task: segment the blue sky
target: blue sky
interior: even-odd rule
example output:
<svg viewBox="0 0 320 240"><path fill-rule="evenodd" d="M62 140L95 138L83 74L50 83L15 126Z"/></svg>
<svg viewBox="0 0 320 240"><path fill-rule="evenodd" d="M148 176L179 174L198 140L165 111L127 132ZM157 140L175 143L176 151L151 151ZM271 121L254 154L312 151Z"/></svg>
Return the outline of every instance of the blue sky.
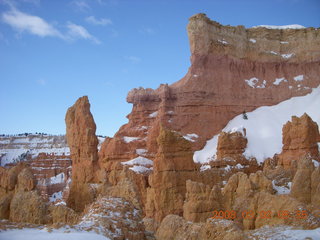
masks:
<svg viewBox="0 0 320 240"><path fill-rule="evenodd" d="M182 78L187 71L190 64L190 54L186 28L189 16L203 11L210 18L223 24L251 26L266 24L275 25L300 24L304 26L320 27L320 0L314 0L160 0L37 0L0 0L0 82L1 86L0 103L0 133L43 132L55 134L65 133L64 117L67 110L80 96L88 95L91 105L91 109L97 125L97 134L112 136L122 124L127 122L126 115L130 113L132 106L125 101L128 90L138 86L156 88L162 83L172 83Z"/></svg>

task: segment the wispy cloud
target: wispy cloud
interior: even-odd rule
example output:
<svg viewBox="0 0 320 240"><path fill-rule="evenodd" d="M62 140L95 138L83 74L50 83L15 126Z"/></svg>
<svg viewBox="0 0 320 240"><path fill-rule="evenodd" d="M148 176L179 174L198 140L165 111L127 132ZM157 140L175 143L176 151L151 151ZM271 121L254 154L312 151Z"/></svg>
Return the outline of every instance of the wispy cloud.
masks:
<svg viewBox="0 0 320 240"><path fill-rule="evenodd" d="M98 44L102 43L97 39L97 38L93 36L82 26L75 24L71 22L70 21L67 25L68 31L68 36L72 38L70 39L83 39L90 40L95 43Z"/></svg>
<svg viewBox="0 0 320 240"><path fill-rule="evenodd" d="M155 30L153 28L147 27L145 27L141 29L140 28L139 32L145 34L151 35L155 34Z"/></svg>
<svg viewBox="0 0 320 240"><path fill-rule="evenodd" d="M41 37L56 37L68 41L72 41L78 39L90 40L94 43L98 44L102 43L98 39L89 33L87 29L80 25L75 24L70 22L67 23L67 32L63 33L54 26L43 19L37 16L30 15L22 12L14 8L11 9L11 10L2 14L2 21L7 24L20 33L24 32Z"/></svg>
<svg viewBox="0 0 320 240"><path fill-rule="evenodd" d="M38 6L39 4L40 6L40 0L22 0L22 2L30 3Z"/></svg>
<svg viewBox="0 0 320 240"><path fill-rule="evenodd" d="M104 18L98 19L97 20L94 16L90 16L86 18L85 17L86 22L87 22L94 25L100 25L104 26L107 25L111 25L112 23L113 22L109 19Z"/></svg>
<svg viewBox="0 0 320 240"><path fill-rule="evenodd" d="M124 58L132 63L136 64L141 62L141 58L134 56L125 56Z"/></svg>
<svg viewBox="0 0 320 240"><path fill-rule="evenodd" d="M44 86L47 84L46 80L42 79L38 79L37 82L39 85Z"/></svg>
<svg viewBox="0 0 320 240"><path fill-rule="evenodd" d="M15 29L20 32L26 32L42 37L47 37L47 36L63 38L63 35L53 26L40 17L26 14L15 9L13 9L9 11L2 14L2 20L9 25Z"/></svg>
<svg viewBox="0 0 320 240"><path fill-rule="evenodd" d="M91 8L87 2L86 0L75 0L71 2L71 4L76 10L86 12L90 10Z"/></svg>

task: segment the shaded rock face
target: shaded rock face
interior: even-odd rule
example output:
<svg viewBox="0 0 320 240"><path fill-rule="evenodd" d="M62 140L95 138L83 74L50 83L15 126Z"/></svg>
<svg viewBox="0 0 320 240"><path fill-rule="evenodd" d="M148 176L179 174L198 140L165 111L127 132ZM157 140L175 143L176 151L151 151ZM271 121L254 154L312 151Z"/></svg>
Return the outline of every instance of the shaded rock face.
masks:
<svg viewBox="0 0 320 240"><path fill-rule="evenodd" d="M85 96L78 99L74 105L68 109L65 119L66 125L66 131L67 141L70 149L72 161L72 183L70 189L69 197L67 203L69 206L77 211L81 211L84 209L85 205L93 201L94 196L88 183L93 183L97 181L95 175L98 168L98 152L97 148L98 144L98 140L95 134L96 126L90 111L90 105L87 97Z"/></svg>
<svg viewBox="0 0 320 240"><path fill-rule="evenodd" d="M279 164L285 168L297 168L291 163L294 161L298 162L302 158L308 156L319 161L320 159L319 154L318 143L320 139L319 129L317 123L313 121L307 114L304 114L301 118L293 116L291 122L287 122L283 127L283 145L282 152L279 157Z"/></svg>
<svg viewBox="0 0 320 240"><path fill-rule="evenodd" d="M223 209L222 204L222 196L221 191L219 186L215 186L212 188L208 185L202 184L204 183L193 182L190 180L186 180L186 199L183 206L183 216L186 220L196 222L205 222L209 218L213 216L212 211L219 211Z"/></svg>

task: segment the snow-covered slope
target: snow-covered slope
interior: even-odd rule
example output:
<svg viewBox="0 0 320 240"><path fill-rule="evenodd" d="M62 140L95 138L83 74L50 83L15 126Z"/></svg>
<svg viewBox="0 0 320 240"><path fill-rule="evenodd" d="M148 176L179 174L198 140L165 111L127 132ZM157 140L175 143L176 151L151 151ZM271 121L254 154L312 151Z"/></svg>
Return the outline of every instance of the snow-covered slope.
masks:
<svg viewBox="0 0 320 240"><path fill-rule="evenodd" d="M47 135L35 134L28 134L30 135L14 136L4 136L0 137L0 156L1 166L5 166L6 164L11 163L17 162L25 160L29 157L33 158L38 157L39 153L43 153L59 155L70 155L70 151L67 145L66 140L64 135L58 136Z"/></svg>
<svg viewBox="0 0 320 240"><path fill-rule="evenodd" d="M70 156L70 150L67 144L66 140L65 135L53 135L31 134L27 135L23 135L11 136L0 136L0 166L4 166L9 163L13 163L26 160L29 158L33 159L37 157L41 153L53 154L58 156L63 155ZM98 148L99 150L102 143L106 138L99 136L98 139L99 143Z"/></svg>
<svg viewBox="0 0 320 240"><path fill-rule="evenodd" d="M306 113L320 126L320 113L319 109L320 103L320 86L314 89L311 93L305 96L295 97L273 106L266 106L258 108L252 112L247 113L248 119L244 119L242 114L232 119L222 131L227 132L241 130L242 128L246 128L246 136L248 140L248 144L244 154L247 158L256 157L257 161L261 163L268 157L273 157L274 154L281 152L282 146L282 127L286 122L291 120L291 116L300 116ZM195 152L193 158L195 163L207 163L210 161L215 160L218 137L216 134L212 139L208 141L203 149Z"/></svg>

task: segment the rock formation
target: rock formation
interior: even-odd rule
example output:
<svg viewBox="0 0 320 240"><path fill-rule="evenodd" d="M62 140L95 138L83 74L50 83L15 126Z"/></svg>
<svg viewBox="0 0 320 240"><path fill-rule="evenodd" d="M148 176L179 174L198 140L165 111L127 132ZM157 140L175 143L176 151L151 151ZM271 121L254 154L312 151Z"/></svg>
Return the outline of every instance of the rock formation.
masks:
<svg viewBox="0 0 320 240"><path fill-rule="evenodd" d="M95 175L99 167L98 162L98 140L95 134L96 126L90 110L90 105L87 97L85 96L78 99L74 105L68 109L65 119L66 125L66 131L67 141L70 149L72 161L72 182L70 190L70 194L67 202L69 206L77 211L82 211L87 203L91 203L95 197L94 192L89 183L95 183L97 180Z"/></svg>
<svg viewBox="0 0 320 240"><path fill-rule="evenodd" d="M287 122L283 127L283 146L281 155L279 157L279 164L285 168L290 168L292 162L299 162L300 159L307 156L316 160L320 161L319 154L318 143L320 139L319 129L317 123L313 121L307 114L305 114L299 118L294 116L293 116L291 122ZM296 168L294 165L292 168Z"/></svg>

